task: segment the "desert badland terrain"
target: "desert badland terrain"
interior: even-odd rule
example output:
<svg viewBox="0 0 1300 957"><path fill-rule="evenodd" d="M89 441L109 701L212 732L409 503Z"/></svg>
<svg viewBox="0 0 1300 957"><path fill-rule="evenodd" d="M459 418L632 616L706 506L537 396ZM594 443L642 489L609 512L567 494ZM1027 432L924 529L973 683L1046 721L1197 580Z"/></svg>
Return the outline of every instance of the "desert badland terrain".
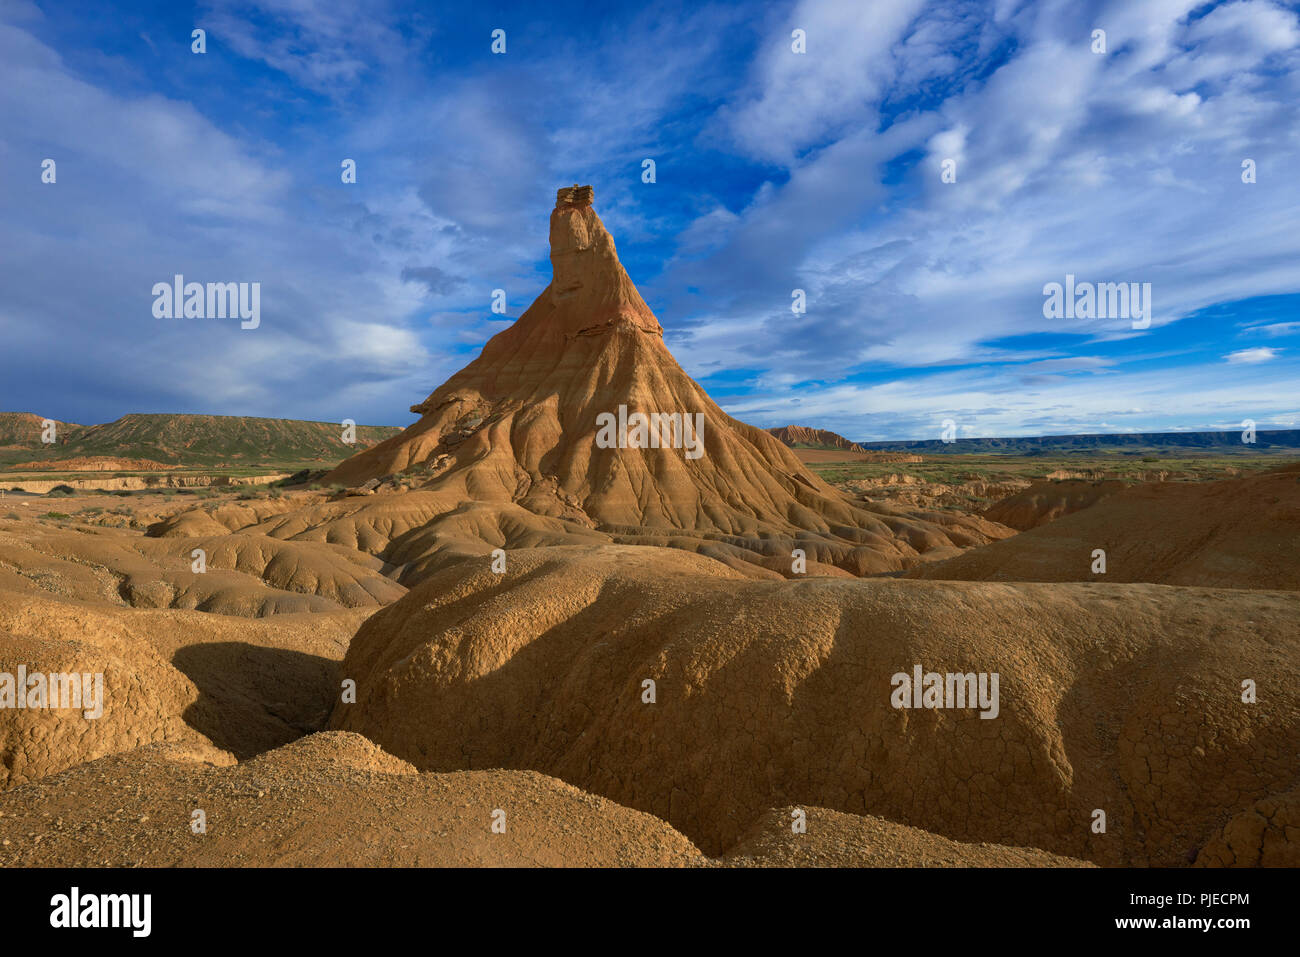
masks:
<svg viewBox="0 0 1300 957"><path fill-rule="evenodd" d="M729 417L677 363L594 209L591 187L562 188L550 217L551 285L468 365L411 408L420 418L403 431L366 430L349 449L316 422L291 430L264 419L160 426L141 416L94 428L55 423L67 444L41 449L39 417L6 416L0 508L0 675L0 864L9 865L534 865L1197 866L1300 865L1300 465L1286 455L1228 465L1146 466L1140 474L953 469L920 451L875 452L812 426L767 431ZM86 676L77 706L49 675Z"/></svg>

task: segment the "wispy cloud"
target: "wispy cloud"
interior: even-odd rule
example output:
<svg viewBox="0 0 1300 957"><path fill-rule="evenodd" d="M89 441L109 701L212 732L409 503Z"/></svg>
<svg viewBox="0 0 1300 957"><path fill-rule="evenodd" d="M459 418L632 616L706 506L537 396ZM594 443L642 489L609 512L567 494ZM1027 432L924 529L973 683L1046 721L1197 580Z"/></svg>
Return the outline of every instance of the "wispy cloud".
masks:
<svg viewBox="0 0 1300 957"><path fill-rule="evenodd" d="M1247 363L1251 364L1265 362L1278 358L1279 350L1267 347L1254 348L1235 351L1224 356L1227 362L1235 364L1240 363Z"/></svg>
<svg viewBox="0 0 1300 957"><path fill-rule="evenodd" d="M502 325L488 309L492 289L503 288L516 316L547 283L546 215L558 184L594 182L599 208L683 365L759 424L806 420L864 438L930 434L932 416L954 415L967 430L1136 429L1295 414L1284 387L1300 375L1297 350L1253 346L1299 330L1300 180L1300 18L1278 2L964 2L799 0L749 12L726 4L613 5L579 31L568 12L510 3L493 13L512 38L506 56L491 55L484 19L465 7L426 8L400 1L212 0L165 23L138 14L52 23L30 2L1 7L0 172L13 187L0 197L0 318L20 367L9 380L10 405L54 407L73 420L162 408L406 422L406 410ZM178 271L197 280L261 280L265 323L256 333L152 319L147 290ZM1154 309L1148 330L1122 319L1062 320L1043 316L1043 285L1071 275L1093 282L1150 282ZM209 52L200 60L187 51L191 20L209 31ZM58 185L40 184L37 164L47 155L59 159ZM358 161L357 184L339 182L341 159ZM1267 297L1268 312L1241 313L1240 302ZM1106 29L1108 53L1092 52L1091 31ZM658 182L640 181L645 157L657 160ZM791 311L793 289L806 292L807 312ZM805 31L806 53L791 50L793 30Z"/></svg>

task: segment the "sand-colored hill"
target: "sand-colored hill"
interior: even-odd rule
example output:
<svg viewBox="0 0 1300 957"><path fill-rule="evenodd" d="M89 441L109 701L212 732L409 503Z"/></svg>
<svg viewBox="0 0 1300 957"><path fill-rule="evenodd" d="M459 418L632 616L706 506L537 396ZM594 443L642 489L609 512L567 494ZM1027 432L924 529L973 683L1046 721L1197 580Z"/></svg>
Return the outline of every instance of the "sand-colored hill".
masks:
<svg viewBox="0 0 1300 957"><path fill-rule="evenodd" d="M47 628L31 623L37 637L7 629L0 631L0 673L22 682L24 700L41 707L16 708L11 701L0 713L0 788L47 776L97 756L131 749L153 741L169 741L201 746L210 743L183 720L182 714L197 702L197 689L147 643L123 636L54 637ZM46 685L48 674L76 676L77 691L58 682ZM43 691L27 683L27 676L40 674ZM97 691L93 679L84 683L79 675L102 674ZM66 706L55 710L44 707L52 699Z"/></svg>
<svg viewBox="0 0 1300 957"><path fill-rule="evenodd" d="M863 580L753 581L699 556L650 548L575 547L513 552L505 576L493 575L487 561L451 566L368 620L350 645L340 673L358 682L357 704L336 706L330 727L359 732L423 769L531 768L663 818L712 855L732 845L764 809L799 804L883 817L959 840L1028 846L1108 864L1186 864L1229 815L1294 786L1300 737L1300 691L1292 677L1300 646L1300 594L1140 585L1001 584ZM972 711L892 708L890 678L919 664L927 671L1000 674L1000 712L989 720ZM1262 689L1254 705L1240 700L1245 677ZM1107 812L1106 834L1090 831L1094 809ZM647 678L656 682L656 703L642 701Z"/></svg>
<svg viewBox="0 0 1300 957"><path fill-rule="evenodd" d="M1203 483L1144 483L1109 495L1096 504L1001 542L909 572L909 577L968 581L1081 581L1140 582L1253 589L1300 589L1300 467L1300 463L1264 473ZM1092 573L1094 549L1105 550L1106 574Z"/></svg>
<svg viewBox="0 0 1300 957"><path fill-rule="evenodd" d="M417 478L426 497L405 501L426 531L471 502L480 513L474 524L514 527L528 536L555 541L553 520L566 524L582 542L592 529L613 539L685 548L789 575L795 546L819 565L856 575L893 571L1011 534L1009 529L975 518L906 513L855 503L810 472L783 443L767 432L731 418L681 369L664 344L662 329L618 260L613 240L591 206L591 188L561 189L550 222L552 282L515 323L488 342L481 355L412 409L423 417L405 431L347 460L322 480L353 486L401 472ZM357 538L401 520L387 502L381 518L371 520L366 504L349 520L370 525ZM335 511L304 522L295 535L344 517ZM518 548L525 542L518 537L492 543ZM440 522L444 542L458 531ZM461 551L474 552L472 532ZM637 422L636 416L678 416Z"/></svg>

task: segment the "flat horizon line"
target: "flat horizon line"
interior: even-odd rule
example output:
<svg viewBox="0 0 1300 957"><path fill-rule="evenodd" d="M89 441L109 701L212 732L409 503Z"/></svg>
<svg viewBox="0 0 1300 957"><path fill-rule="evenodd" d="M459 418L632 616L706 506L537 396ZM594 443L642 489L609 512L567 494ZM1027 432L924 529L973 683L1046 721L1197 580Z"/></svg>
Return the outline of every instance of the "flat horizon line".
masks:
<svg viewBox="0 0 1300 957"><path fill-rule="evenodd" d="M1136 430L1120 432L1089 432L1007 435L971 436L956 438L949 442L939 439L906 438L886 439L851 439L831 429L815 425L804 425L799 427L834 433L862 447L903 444L952 446L964 442L1020 441L1080 438L1120 438L1140 436L1171 436L1224 435L1244 431L1239 428L1222 429L1206 428L1196 429ZM273 422L296 422L334 426L340 424L328 419L307 419L295 417L196 412L127 412L113 419L88 424L61 419L54 420L64 424L92 428L108 425L131 416L156 416L246 419ZM1290 432L1300 432L1300 427L1268 429L1255 428L1255 435L1272 435ZM409 428L415 422L399 425L355 423L358 428ZM41 415L30 411L0 411L0 415ZM755 426L768 431L796 426L795 422L781 426Z"/></svg>

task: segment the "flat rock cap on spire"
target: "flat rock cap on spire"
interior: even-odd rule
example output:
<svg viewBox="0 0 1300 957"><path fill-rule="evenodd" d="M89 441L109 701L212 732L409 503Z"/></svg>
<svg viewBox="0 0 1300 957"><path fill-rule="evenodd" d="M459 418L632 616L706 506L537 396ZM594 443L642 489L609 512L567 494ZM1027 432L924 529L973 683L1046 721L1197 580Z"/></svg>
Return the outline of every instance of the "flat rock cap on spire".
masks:
<svg viewBox="0 0 1300 957"><path fill-rule="evenodd" d="M592 205L594 189L591 185L581 186L575 184L571 187L564 187L557 190L556 207L570 206L577 207L588 207Z"/></svg>

